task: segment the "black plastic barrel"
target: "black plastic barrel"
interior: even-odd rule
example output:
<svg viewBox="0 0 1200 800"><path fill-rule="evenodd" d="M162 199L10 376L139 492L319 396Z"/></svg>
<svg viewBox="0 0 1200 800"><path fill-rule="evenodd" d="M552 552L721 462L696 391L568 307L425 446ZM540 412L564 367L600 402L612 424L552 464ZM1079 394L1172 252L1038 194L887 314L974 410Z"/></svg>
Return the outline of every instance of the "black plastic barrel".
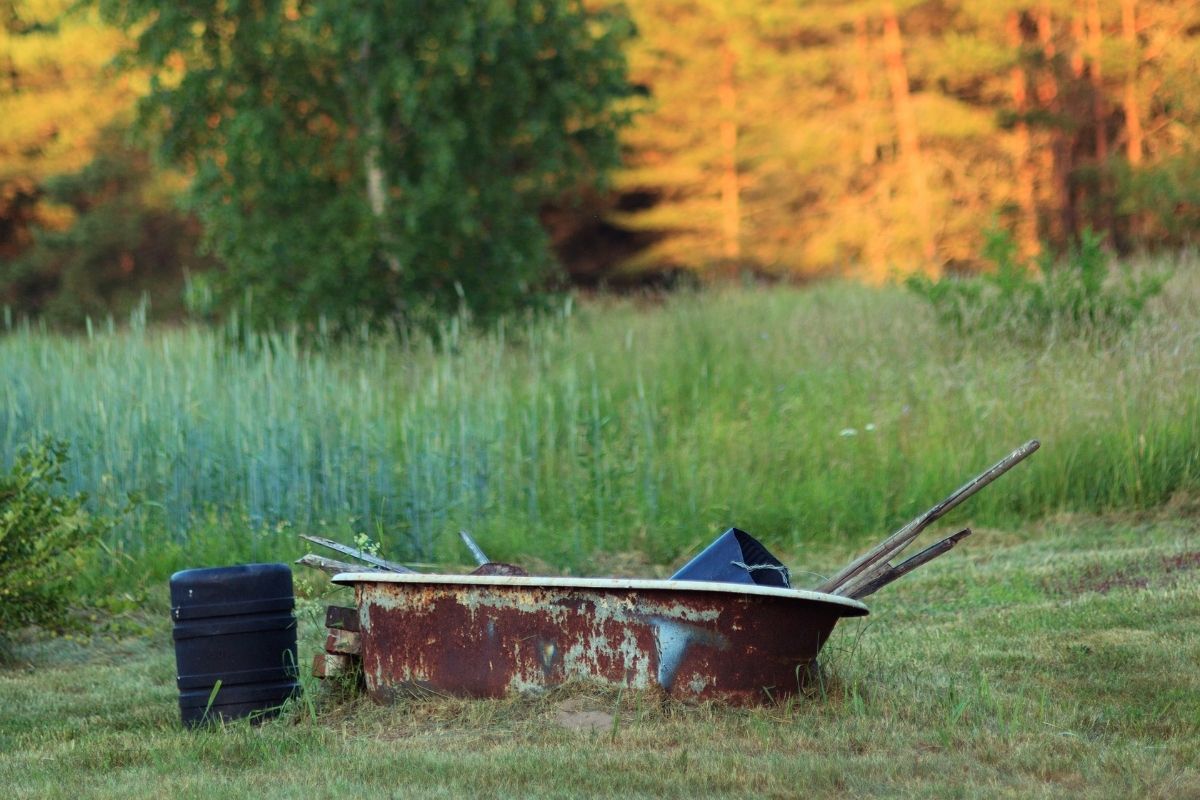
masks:
<svg viewBox="0 0 1200 800"><path fill-rule="evenodd" d="M276 712L285 700L299 692L294 598L291 570L286 564L254 564L238 566L187 570L175 573L170 580L170 587L180 709L184 725L192 726L217 717L230 720L251 715L262 718Z"/></svg>

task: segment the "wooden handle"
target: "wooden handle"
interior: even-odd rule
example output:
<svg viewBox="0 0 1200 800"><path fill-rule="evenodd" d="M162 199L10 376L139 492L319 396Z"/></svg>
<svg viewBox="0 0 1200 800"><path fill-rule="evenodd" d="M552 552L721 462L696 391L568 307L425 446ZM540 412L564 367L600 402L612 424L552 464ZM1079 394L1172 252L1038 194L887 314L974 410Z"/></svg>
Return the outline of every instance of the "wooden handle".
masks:
<svg viewBox="0 0 1200 800"><path fill-rule="evenodd" d="M927 527L1029 456L1040 447L1040 441L1031 440L1012 452L988 469L960 487L948 497L913 520L875 547L855 560L817 587L816 591L833 593L863 572L882 561L887 561L900 553Z"/></svg>
<svg viewBox="0 0 1200 800"><path fill-rule="evenodd" d="M888 584L950 550L962 539L971 534L969 527L932 545L909 559L894 567L887 563L883 569L867 574L860 574L859 578L850 582L836 592L857 600L872 594Z"/></svg>

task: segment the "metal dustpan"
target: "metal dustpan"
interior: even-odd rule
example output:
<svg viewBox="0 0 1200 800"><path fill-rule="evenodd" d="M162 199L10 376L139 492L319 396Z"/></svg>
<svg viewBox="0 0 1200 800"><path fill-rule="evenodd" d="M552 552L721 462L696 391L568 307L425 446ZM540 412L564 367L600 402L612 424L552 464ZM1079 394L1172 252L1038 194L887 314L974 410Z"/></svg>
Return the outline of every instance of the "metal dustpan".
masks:
<svg viewBox="0 0 1200 800"><path fill-rule="evenodd" d="M671 576L670 580L703 581L736 583L781 588L790 588L790 577L787 568L756 539L740 529L730 528L699 554Z"/></svg>

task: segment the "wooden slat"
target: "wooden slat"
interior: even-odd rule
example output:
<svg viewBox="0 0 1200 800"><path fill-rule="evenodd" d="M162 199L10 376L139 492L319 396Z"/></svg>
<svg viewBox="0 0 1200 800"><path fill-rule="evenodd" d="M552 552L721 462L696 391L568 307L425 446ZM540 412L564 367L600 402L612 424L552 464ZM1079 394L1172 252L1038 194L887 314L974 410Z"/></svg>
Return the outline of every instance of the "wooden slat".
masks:
<svg viewBox="0 0 1200 800"><path fill-rule="evenodd" d="M313 554L307 554L295 562L296 564L318 569L332 576L340 573L351 572L383 572L387 571L378 568L334 560Z"/></svg>
<svg viewBox="0 0 1200 800"><path fill-rule="evenodd" d="M361 633L334 629L330 628L325 645L326 653L356 656L361 655Z"/></svg>
<svg viewBox="0 0 1200 800"><path fill-rule="evenodd" d="M343 554L360 561L391 571L401 573L413 573L413 570L404 565L386 560L368 553L360 549L345 545L327 538L304 534L300 534L300 538Z"/></svg>
<svg viewBox="0 0 1200 800"><path fill-rule="evenodd" d="M348 655L319 652L314 655L312 669L313 676L319 678L331 678L350 673L355 665L355 659Z"/></svg>
<svg viewBox="0 0 1200 800"><path fill-rule="evenodd" d="M326 608L325 627L333 629L356 632L360 631L360 622L357 608L331 605Z"/></svg>

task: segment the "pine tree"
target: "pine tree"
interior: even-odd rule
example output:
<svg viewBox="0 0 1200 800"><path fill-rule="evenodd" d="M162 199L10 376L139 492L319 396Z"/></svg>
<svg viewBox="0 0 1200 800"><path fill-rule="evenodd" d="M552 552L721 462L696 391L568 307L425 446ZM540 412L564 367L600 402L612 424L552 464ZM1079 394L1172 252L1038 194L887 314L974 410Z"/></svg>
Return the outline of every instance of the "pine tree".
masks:
<svg viewBox="0 0 1200 800"><path fill-rule="evenodd" d="M635 0L631 6L645 36L632 52L635 72L654 100L625 141L629 167L618 180L632 202L613 220L659 236L629 267L670 265L718 275L728 257L734 192L723 189L735 174L738 265L762 274L800 276L845 270L882 279L898 270L976 267L984 232L996 219L1009 226L1024 256L1036 254L1044 242L1063 248L1087 226L1115 230L1120 247L1154 230L1159 240L1180 236L1192 206L1186 142L1175 134L1195 118L1193 69L1196 10L1149 0L941 0L822 0L810 3L714 4L676 0ZM1183 223L1168 233L1151 185L1184 210ZM726 88L721 53L735 52L736 94ZM735 159L722 161L722 142L736 142ZM721 133L730 112L737 118L736 136Z"/></svg>

